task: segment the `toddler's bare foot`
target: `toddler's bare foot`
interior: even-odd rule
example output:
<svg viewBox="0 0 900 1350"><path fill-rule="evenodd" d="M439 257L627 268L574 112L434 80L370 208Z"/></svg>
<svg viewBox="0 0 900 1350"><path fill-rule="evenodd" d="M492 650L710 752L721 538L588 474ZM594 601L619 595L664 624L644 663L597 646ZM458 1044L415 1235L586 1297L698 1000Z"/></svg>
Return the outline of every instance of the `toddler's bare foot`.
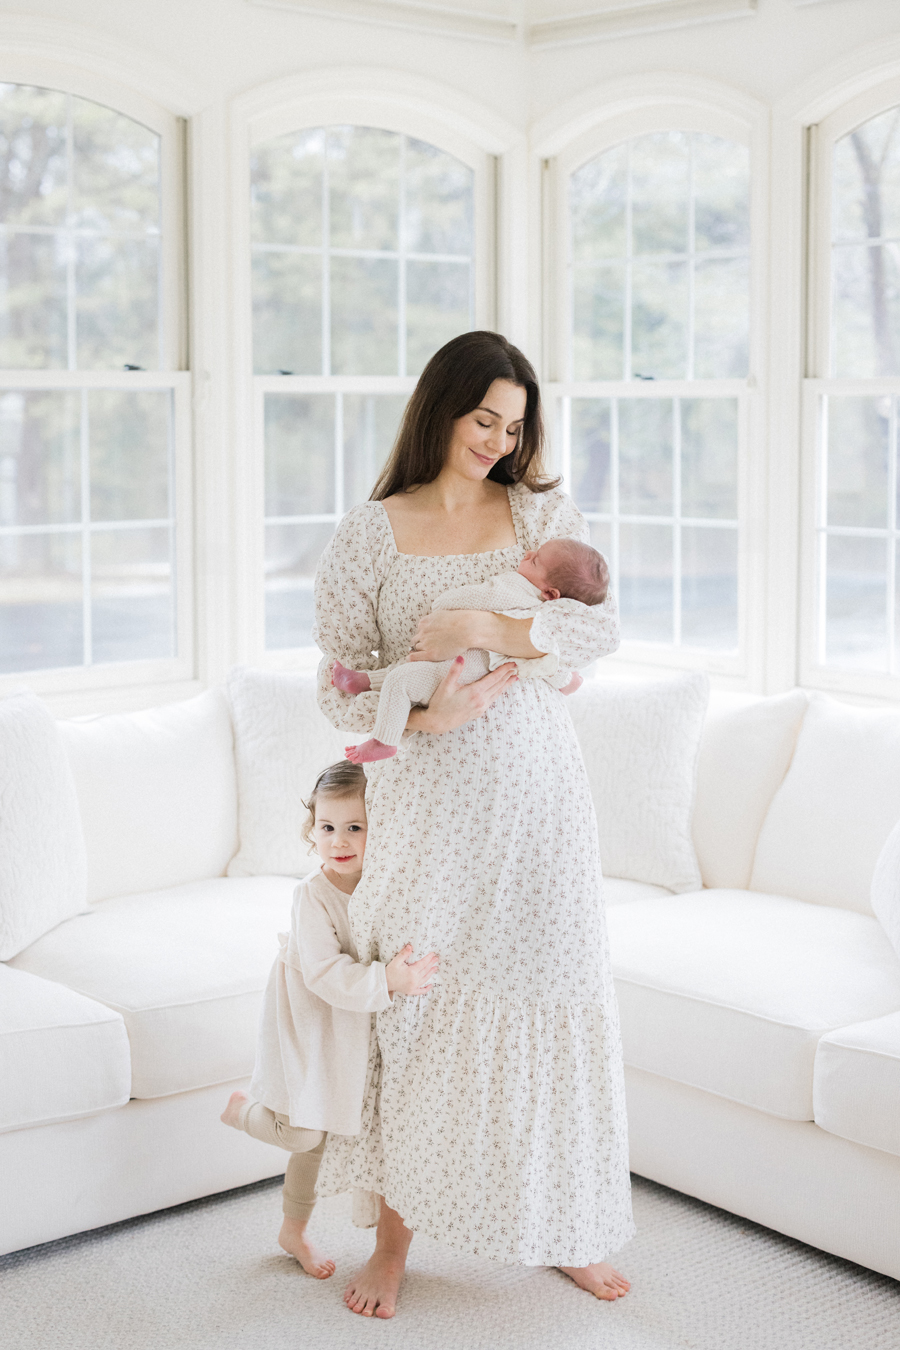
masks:
<svg viewBox="0 0 900 1350"><path fill-rule="evenodd" d="M363 671L353 671L342 666L340 662L335 661L332 672L332 682L333 686L353 696L370 690L371 686L368 674Z"/></svg>
<svg viewBox="0 0 900 1350"><path fill-rule="evenodd" d="M309 1241L306 1235L307 1221L294 1219L285 1215L278 1240L279 1244L284 1251L295 1258L306 1272L317 1279L327 1279L335 1272L335 1264L333 1260L323 1257Z"/></svg>
<svg viewBox="0 0 900 1350"><path fill-rule="evenodd" d="M572 676L567 685L561 688L560 692L564 695L569 695L575 692L583 683L583 677L577 672L573 672Z"/></svg>
<svg viewBox="0 0 900 1350"><path fill-rule="evenodd" d="M373 738L359 745L346 747L345 752L347 759L354 763L362 764L392 757L397 754L397 747L386 745L374 738Z"/></svg>
<svg viewBox="0 0 900 1350"><path fill-rule="evenodd" d="M239 1118L242 1107L248 1102L247 1094L241 1091L235 1091L231 1095L225 1109L220 1118L222 1122L235 1128L242 1129Z"/></svg>
<svg viewBox="0 0 900 1350"><path fill-rule="evenodd" d="M580 1268L560 1266L559 1269L568 1276L579 1286L599 1299L613 1301L625 1295L630 1289L630 1282L620 1274L608 1262L599 1262Z"/></svg>
<svg viewBox="0 0 900 1350"><path fill-rule="evenodd" d="M344 1301L351 1311L365 1317L392 1318L395 1314L398 1293L405 1266L405 1257L398 1253L380 1251L376 1249L369 1261L345 1289Z"/></svg>

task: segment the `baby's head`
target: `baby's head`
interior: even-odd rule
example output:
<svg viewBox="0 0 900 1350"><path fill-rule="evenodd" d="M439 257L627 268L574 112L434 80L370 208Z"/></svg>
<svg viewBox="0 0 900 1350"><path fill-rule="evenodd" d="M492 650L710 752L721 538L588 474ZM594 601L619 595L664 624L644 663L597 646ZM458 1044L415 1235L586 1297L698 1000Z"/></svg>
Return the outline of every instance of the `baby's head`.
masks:
<svg viewBox="0 0 900 1350"><path fill-rule="evenodd" d="M541 591L543 600L566 598L575 599L587 605L598 605L606 599L609 582L608 568L603 555L588 545L569 538L556 538L548 541L535 551L527 552L517 571Z"/></svg>
<svg viewBox="0 0 900 1350"><path fill-rule="evenodd" d="M301 832L302 836L319 855L325 868L342 877L351 878L361 873L366 843L367 823L365 804L366 777L362 766L343 760L324 769L318 777L308 801L304 803L309 813Z"/></svg>

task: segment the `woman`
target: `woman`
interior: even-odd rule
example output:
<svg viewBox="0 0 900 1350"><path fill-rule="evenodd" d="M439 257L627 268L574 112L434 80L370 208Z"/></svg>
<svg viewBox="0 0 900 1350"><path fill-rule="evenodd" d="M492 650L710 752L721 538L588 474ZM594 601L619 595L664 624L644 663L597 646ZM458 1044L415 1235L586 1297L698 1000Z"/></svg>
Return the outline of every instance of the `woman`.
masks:
<svg viewBox="0 0 900 1350"><path fill-rule="evenodd" d="M382 1197L375 1253L344 1294L349 1307L362 1315L392 1317L412 1230L422 1229L461 1252L528 1264L556 1265L600 1298L615 1299L630 1287L604 1260L633 1235L619 1029L607 951L594 812L578 743L563 698L542 681L515 681L515 665L508 663L466 687L452 670L427 707L412 710L401 754L368 768L369 842L364 874L352 900L351 919L362 961L405 946L440 952L441 970L428 1000L400 1000L378 1017L361 1135L329 1139L320 1175L319 1195L363 1188ZM371 732L378 695L349 696L331 686L332 665L371 670L403 659L447 660L474 646L521 658L556 652L562 665L581 666L619 645L613 599L574 618L547 601L532 621L473 611L429 611L439 592L511 569L549 537L587 537L586 524L568 497L543 476L541 402L534 371L522 354L497 334L475 331L450 342L430 360L409 403L396 444L370 501L346 514L322 560L316 581L320 707L336 726L352 732Z"/></svg>

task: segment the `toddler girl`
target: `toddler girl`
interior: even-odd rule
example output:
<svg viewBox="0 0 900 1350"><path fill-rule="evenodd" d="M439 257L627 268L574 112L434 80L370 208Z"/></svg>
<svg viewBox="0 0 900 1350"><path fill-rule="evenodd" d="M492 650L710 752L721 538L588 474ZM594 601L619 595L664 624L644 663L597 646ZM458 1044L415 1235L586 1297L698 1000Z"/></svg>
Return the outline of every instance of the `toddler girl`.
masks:
<svg viewBox="0 0 900 1350"><path fill-rule="evenodd" d="M327 1131L350 1135L359 1133L373 1012L389 1007L395 993L416 997L429 992L439 959L433 952L412 963L409 944L388 963L360 964L348 918L348 901L360 878L366 843L365 776L362 767L343 761L322 771L311 794L303 835L320 855L321 868L299 883L294 894L290 934L279 934L280 949L264 994L256 1062L249 1095L233 1092L221 1119L225 1123L290 1152L283 1191L283 1220L278 1243L313 1276L324 1280L334 1273L334 1261L323 1258L307 1239L306 1230L315 1202L315 1185Z"/></svg>

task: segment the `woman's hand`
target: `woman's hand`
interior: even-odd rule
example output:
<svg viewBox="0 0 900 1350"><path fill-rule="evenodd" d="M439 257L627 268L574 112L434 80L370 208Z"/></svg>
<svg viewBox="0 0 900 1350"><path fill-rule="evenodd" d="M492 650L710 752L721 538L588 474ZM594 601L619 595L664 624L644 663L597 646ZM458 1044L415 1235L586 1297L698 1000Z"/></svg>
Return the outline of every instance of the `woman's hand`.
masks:
<svg viewBox="0 0 900 1350"><path fill-rule="evenodd" d="M434 693L427 708L412 708L406 729L439 734L455 729L480 717L518 676L515 663L506 663L476 681L460 686L459 681L463 666L463 657L457 657L453 666Z"/></svg>
<svg viewBox="0 0 900 1350"><path fill-rule="evenodd" d="M420 619L408 660L446 661L451 660L470 648L480 647L483 612L471 610L440 610L426 614Z"/></svg>

